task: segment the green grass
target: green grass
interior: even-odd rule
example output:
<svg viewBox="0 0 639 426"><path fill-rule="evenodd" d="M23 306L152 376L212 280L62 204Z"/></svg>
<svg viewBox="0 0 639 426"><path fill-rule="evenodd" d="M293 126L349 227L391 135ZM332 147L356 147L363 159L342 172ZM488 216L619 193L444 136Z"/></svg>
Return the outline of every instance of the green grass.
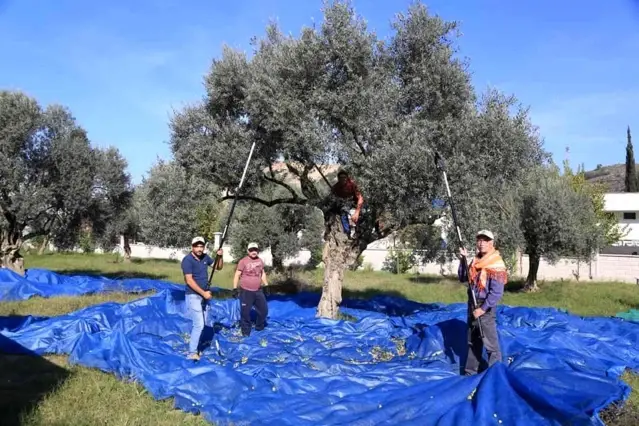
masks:
<svg viewBox="0 0 639 426"><path fill-rule="evenodd" d="M40 425L206 425L201 418L172 409L172 401L156 401L139 385L117 380L114 376L92 369L69 365L64 356L29 357L0 355L0 416L3 424ZM589 283L549 282L540 284L541 291L533 294L518 293L521 282L508 283L508 290L504 297L504 304L526 306L553 306L581 315L612 316L618 312L639 307L639 293L634 285L619 283ZM464 287L454 281L434 277L373 272L346 272L344 297L369 297L379 294L388 294L403 297L420 302L465 302L466 294ZM60 254L28 255L25 260L27 267L48 269L67 274L97 274L112 277L146 277L183 283L179 262L162 260L139 260L129 263L117 262L116 257L107 255ZM0 316L13 315L59 315L107 301L126 302L146 295L114 294L46 299L36 298L25 301L0 303ZM634 391L627 405L619 410L608 410L605 416L608 425L639 424L639 395ZM303 283L306 288L319 291L322 278L322 270L295 273L293 281ZM228 265L221 271L217 271L214 279L215 285L230 289L234 265ZM639 389L639 377L625 373L624 380L634 388ZM271 284L285 277L271 276Z"/></svg>

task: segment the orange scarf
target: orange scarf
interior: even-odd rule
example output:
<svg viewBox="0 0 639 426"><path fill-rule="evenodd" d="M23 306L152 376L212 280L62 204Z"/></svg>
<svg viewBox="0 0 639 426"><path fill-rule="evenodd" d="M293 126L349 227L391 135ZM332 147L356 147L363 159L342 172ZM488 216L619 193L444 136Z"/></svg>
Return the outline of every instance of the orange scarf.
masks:
<svg viewBox="0 0 639 426"><path fill-rule="evenodd" d="M503 282L504 286L507 282L507 270L504 262L498 250L494 250L491 252L486 254L481 258L475 258L469 267L469 277L471 283L476 283L480 291L486 288L486 283L488 279L495 279ZM476 280L479 275L479 281Z"/></svg>

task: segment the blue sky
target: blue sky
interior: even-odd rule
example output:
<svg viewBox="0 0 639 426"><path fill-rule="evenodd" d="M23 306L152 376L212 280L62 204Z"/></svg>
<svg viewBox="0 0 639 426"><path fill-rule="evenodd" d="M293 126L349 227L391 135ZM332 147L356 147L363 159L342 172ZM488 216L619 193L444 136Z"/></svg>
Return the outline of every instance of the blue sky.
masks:
<svg viewBox="0 0 639 426"><path fill-rule="evenodd" d="M232 1L116 0L105 2L71 1L0 0L0 49L3 59L0 68L0 89L21 89L45 104L57 102L69 107L96 146L116 145L129 162L129 169L136 184L158 158L170 158L168 122L171 111L203 97L202 79L214 57L218 56L224 43L248 51L251 36L261 36L269 19L276 19L284 31L296 33L304 25L321 20L321 1L263 0ZM462 24L461 53L470 59L475 87L480 92L491 86L512 94L531 109L531 116L557 161L563 160L566 145L570 147L571 164L584 163L586 167L625 162L626 125L636 129L635 146L639 140L639 9L636 0L568 0L556 1L438 0L426 2L432 12ZM354 0L356 10L380 36L388 35L393 14L406 10L410 1Z"/></svg>

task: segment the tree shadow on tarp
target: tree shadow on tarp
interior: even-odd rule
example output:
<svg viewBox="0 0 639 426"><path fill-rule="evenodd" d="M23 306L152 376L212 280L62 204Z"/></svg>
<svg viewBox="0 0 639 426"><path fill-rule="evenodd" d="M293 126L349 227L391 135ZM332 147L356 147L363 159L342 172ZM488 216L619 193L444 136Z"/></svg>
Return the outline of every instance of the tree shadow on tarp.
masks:
<svg viewBox="0 0 639 426"><path fill-rule="evenodd" d="M226 326L216 321L213 326L206 324L205 325L201 335L198 351L202 352L210 348L215 349L215 345L213 343L215 335L221 333L222 330L228 330L233 327Z"/></svg>
<svg viewBox="0 0 639 426"><path fill-rule="evenodd" d="M441 283L450 284L460 284L458 280L449 277L439 276L425 276L419 275L421 276L413 276L408 278L408 282L409 281L414 283L432 285L430 284L443 284Z"/></svg>
<svg viewBox="0 0 639 426"><path fill-rule="evenodd" d="M0 316L0 330L6 330L12 332L17 330L30 324L48 319L50 317L44 316L32 316L10 315L8 316ZM0 353L7 352L1 349L4 347L0 344Z"/></svg>
<svg viewBox="0 0 639 426"><path fill-rule="evenodd" d="M70 276L76 276L81 275L90 276L98 278L102 277L114 280L129 279L140 279L163 280L167 280L170 276L163 274L144 273L140 272L123 270L111 272L106 272L95 269L64 269L62 270L57 270L56 273L61 275Z"/></svg>
<svg viewBox="0 0 639 426"><path fill-rule="evenodd" d="M171 265L175 265L181 263L176 259L154 258L131 258L131 263L135 264L154 263L158 263Z"/></svg>
<svg viewBox="0 0 639 426"><path fill-rule="evenodd" d="M436 327L440 331L443 341L443 347L444 355L451 364L458 364L459 368L459 374L464 374L464 366L466 362L468 353L467 334L467 323L458 319L450 319L430 326L427 324L419 323L414 326L415 334L421 341L431 338L435 338L436 332L431 330ZM479 371L481 372L488 368L488 364L485 355L480 362ZM420 349L425 351L437 349L425 343ZM421 353L417 352L417 357L424 357L428 355L427 353Z"/></svg>
<svg viewBox="0 0 639 426"><path fill-rule="evenodd" d="M214 309L216 308L210 307L201 336L198 350L203 351L213 346L212 345L214 336L224 331L227 331L235 327L226 325L218 321L212 320L215 318ZM170 298L176 303L181 304L185 304L186 295L185 291L177 290L167 290L170 295ZM230 298L230 291L225 291L223 292L213 292L213 299L223 299ZM190 336L192 324L188 314L185 315L189 322L189 327L187 332ZM210 321L214 321L213 325L210 325Z"/></svg>
<svg viewBox="0 0 639 426"><path fill-rule="evenodd" d="M521 291L524 287L525 285L525 281L523 280L514 280L510 281L510 279L504 289L505 292L517 293Z"/></svg>
<svg viewBox="0 0 639 426"><path fill-rule="evenodd" d="M55 389L69 377L70 372L27 349L14 341L0 334L0 414L1 424L9 426L24 424L24 416L29 414L42 400L47 394Z"/></svg>
<svg viewBox="0 0 639 426"><path fill-rule="evenodd" d="M344 289L342 293L343 300L339 308L346 308L362 310L381 313L391 316L401 316L412 315L418 312L432 312L441 309L441 305L437 304L426 304L413 301L406 299L401 293L394 291L385 291L373 288L360 290ZM318 292L305 291L295 294L272 294L266 299L269 301L293 302L302 308L317 308L322 293Z"/></svg>

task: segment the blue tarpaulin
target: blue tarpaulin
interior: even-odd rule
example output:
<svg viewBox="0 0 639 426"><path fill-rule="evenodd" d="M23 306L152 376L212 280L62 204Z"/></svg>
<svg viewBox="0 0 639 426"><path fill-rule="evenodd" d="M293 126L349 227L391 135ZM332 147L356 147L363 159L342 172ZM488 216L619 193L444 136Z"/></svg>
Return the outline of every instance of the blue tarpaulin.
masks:
<svg viewBox="0 0 639 426"><path fill-rule="evenodd" d="M626 399L631 389L618 378L625 368L639 367L639 325L616 318L581 318L552 308L499 307L499 330L505 361L469 378L460 375L460 363L464 361L466 349L465 305L421 304L397 298L379 296L370 300L345 300L342 311L355 319L338 321L315 318L315 309L319 295L306 293L270 297L268 328L243 339L238 332L238 300L214 300L209 324L216 324L221 356L212 344L198 364L185 358L190 325L185 313L183 289L165 289L155 295L124 304L105 303L57 317L0 318L0 330L12 343L0 347L3 352L18 352L25 348L39 354L69 354L71 362L113 373L120 377L138 381L157 399L174 397L177 408L200 414L218 424L300 425L367 425L390 424L417 425L602 425L597 413L611 402Z"/></svg>
<svg viewBox="0 0 639 426"><path fill-rule="evenodd" d="M86 276L80 275L70 276L51 273L50 271L41 269L28 269L23 277L8 269L4 268L0 270L0 301L8 301L25 300L35 296L46 298L64 296L75 296L111 292L139 293L153 290L180 289L179 285L165 281L133 278L121 279L111 279L104 277Z"/></svg>

